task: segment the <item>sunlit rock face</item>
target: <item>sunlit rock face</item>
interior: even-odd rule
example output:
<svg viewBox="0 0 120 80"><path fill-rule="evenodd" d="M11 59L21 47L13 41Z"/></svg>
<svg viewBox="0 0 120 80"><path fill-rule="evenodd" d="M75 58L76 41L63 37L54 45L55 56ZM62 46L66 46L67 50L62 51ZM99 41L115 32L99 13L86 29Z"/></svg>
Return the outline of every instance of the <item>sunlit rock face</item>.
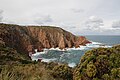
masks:
<svg viewBox="0 0 120 80"><path fill-rule="evenodd" d="M67 47L70 48L74 46L77 47L80 45L84 45L90 42L83 36L78 36L80 37L73 35L73 34L58 27L44 26L23 26L8 24L2 24L1 22L0 27L0 34L1 42L2 40L5 44L6 45L13 48L17 49L17 51L22 52L28 53L29 52L33 52L34 54L34 49L38 49L38 51L40 51L44 48L53 48L60 47L58 48L63 49Z"/></svg>

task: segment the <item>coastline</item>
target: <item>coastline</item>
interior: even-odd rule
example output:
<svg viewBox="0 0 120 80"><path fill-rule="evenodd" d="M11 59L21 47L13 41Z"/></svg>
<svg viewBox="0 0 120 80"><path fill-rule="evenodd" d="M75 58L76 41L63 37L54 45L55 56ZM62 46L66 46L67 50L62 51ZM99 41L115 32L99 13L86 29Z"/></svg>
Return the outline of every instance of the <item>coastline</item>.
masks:
<svg viewBox="0 0 120 80"><path fill-rule="evenodd" d="M35 54L32 54L31 58L34 62L34 60L38 61L40 58L41 62L56 62L58 58L53 58L55 57L51 58L46 58L41 56L44 55L49 55L49 53L49 51L53 51L57 51L62 53L60 56L64 57L63 53L64 54L69 55L70 54L70 55L74 53L69 53L70 52L75 51L73 50L78 51L86 51L90 50L94 48L110 48L113 46L103 45L102 43L96 42L91 41L91 43L89 43L84 46L80 45L78 48L72 47L74 48L68 48L62 49L62 50L58 48L54 48L46 49L46 48L42 50L44 51L40 52L37 52L37 49L35 49ZM76 65L76 63L72 62L66 64L68 64L68 66L73 67L77 66ZM54 52L52 53L50 53L51 54L56 54ZM58 55L59 56L59 52Z"/></svg>

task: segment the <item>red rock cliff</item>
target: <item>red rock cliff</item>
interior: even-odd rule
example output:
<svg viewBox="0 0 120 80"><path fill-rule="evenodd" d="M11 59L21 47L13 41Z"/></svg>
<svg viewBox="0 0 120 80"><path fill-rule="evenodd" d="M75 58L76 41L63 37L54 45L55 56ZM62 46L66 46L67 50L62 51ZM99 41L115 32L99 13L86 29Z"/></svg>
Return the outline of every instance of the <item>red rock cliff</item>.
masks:
<svg viewBox="0 0 120 80"><path fill-rule="evenodd" d="M35 50L33 49L38 49L39 51L44 48L50 48L55 47L53 48L59 47L61 49L68 47L69 47L69 48L74 46L77 47L80 45L85 45L85 44L90 42L83 36L78 37L69 32L66 31L58 27L42 26L22 26L7 24L0 24L0 40L4 42L6 46L8 46L14 48L18 51L20 52L24 52L29 53L27 52L32 52Z"/></svg>

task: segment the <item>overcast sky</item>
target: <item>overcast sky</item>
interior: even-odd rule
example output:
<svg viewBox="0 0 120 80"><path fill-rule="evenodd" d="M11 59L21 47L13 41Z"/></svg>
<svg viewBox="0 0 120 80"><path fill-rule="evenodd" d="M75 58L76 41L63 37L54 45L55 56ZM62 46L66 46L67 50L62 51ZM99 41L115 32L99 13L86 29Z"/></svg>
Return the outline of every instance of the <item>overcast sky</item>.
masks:
<svg viewBox="0 0 120 80"><path fill-rule="evenodd" d="M80 35L120 35L120 0L0 0L0 22L10 23L14 24L27 25L49 25L58 26L75 34Z"/></svg>

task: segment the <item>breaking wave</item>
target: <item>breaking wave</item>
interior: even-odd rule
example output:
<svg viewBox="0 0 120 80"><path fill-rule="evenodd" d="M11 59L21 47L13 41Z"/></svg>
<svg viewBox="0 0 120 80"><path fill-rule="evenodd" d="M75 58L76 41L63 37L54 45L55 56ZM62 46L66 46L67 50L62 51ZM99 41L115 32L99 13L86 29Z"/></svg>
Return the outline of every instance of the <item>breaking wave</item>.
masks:
<svg viewBox="0 0 120 80"><path fill-rule="evenodd" d="M77 64L79 63L80 58L85 52L86 51L91 49L94 48L104 47L105 48L111 47L113 46L109 46L98 42L94 42L90 41L92 42L85 45L87 46L82 46L81 44L78 48L72 47L74 48L67 48L60 50L62 49L56 48L44 49L43 52L37 52L36 48L35 51L36 53L31 55L31 59L34 60L38 61L36 60L41 59L42 62L49 62L54 61L62 63L66 63L69 65L67 66L73 67Z"/></svg>

